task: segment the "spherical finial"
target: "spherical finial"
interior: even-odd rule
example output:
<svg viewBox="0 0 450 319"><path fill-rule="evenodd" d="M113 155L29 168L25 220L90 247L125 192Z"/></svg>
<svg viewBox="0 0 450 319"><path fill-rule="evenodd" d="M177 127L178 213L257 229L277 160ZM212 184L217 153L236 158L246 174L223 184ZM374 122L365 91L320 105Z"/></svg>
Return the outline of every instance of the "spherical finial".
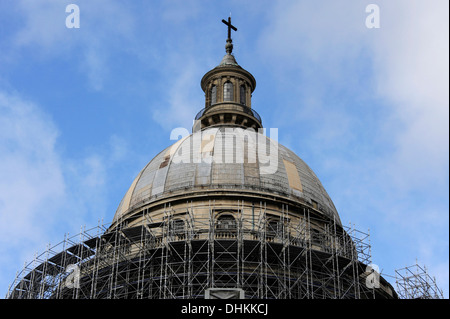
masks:
<svg viewBox="0 0 450 319"><path fill-rule="evenodd" d="M227 42L225 46L226 52L227 54L231 54L233 49L232 39L231 41L231 39L227 39Z"/></svg>

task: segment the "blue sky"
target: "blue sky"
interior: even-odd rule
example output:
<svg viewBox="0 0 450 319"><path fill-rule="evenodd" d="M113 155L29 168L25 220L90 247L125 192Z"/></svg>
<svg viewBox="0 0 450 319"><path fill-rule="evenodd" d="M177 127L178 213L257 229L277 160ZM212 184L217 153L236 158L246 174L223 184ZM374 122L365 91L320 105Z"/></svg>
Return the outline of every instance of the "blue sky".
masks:
<svg viewBox="0 0 450 319"><path fill-rule="evenodd" d="M204 105L204 96L200 86L200 77L218 64L225 53L226 28L220 21L231 13L238 32L233 32L234 54L238 63L255 76L257 84L252 101L266 128L278 128L278 141L296 152L315 172L334 201L344 225L354 224L357 229L370 232L373 260L386 275L395 275L395 269L418 263L427 266L448 299L449 265L449 83L448 0L401 0L253 1L235 1L18 0L0 2L0 195L0 297L4 296L17 271L38 252L61 241L66 233L77 234L81 226L94 227L101 220L110 222L119 203L137 173L161 150L171 144L170 131L177 127L191 128L194 116ZM365 8L372 2L380 7L380 29L367 29ZM80 7L80 29L66 29L66 6L73 3ZM396 280L386 276L394 285Z"/></svg>

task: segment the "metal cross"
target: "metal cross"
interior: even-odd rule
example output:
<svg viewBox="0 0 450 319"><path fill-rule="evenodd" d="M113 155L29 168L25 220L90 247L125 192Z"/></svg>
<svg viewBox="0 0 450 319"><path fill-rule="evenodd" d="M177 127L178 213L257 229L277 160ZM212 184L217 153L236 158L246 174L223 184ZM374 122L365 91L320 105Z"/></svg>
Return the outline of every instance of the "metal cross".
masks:
<svg viewBox="0 0 450 319"><path fill-rule="evenodd" d="M231 29L234 29L232 30L237 31L237 28L232 25L231 22L231 17L228 17L228 21L227 21L223 19L222 18L222 22L228 26L228 39L231 39Z"/></svg>

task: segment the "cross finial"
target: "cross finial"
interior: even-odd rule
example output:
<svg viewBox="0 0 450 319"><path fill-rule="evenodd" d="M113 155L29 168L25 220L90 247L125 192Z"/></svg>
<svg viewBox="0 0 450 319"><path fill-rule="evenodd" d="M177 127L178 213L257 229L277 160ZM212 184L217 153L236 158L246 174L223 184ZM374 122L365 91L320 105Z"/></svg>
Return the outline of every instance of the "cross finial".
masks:
<svg viewBox="0 0 450 319"><path fill-rule="evenodd" d="M228 21L222 19L222 21L228 28L228 37L226 42L227 42L226 46L225 46L227 54L231 54L233 48L231 36L231 29L232 29L237 32L237 28L232 25L231 22L231 12L229 18L228 16Z"/></svg>
<svg viewBox="0 0 450 319"><path fill-rule="evenodd" d="M237 28L232 25L231 22L231 13L229 17L228 16L228 21L227 21L223 19L222 20L223 23L228 26L228 39L231 39L231 29L234 29L232 30L237 31Z"/></svg>

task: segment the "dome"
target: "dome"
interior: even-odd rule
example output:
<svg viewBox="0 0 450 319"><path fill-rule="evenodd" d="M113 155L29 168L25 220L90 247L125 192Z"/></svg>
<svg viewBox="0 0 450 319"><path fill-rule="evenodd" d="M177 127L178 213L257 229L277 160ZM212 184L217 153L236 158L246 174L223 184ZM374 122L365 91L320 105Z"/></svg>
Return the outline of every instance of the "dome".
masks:
<svg viewBox="0 0 450 319"><path fill-rule="evenodd" d="M327 217L341 224L337 211L331 199L315 174L305 162L289 149L270 138L253 130L235 127L220 126L205 129L185 137L161 152L148 163L137 176L121 201L115 214L114 222L150 203L165 198L179 195L188 196L208 196L208 192L216 192L223 189L228 193L235 193L260 196L266 195L287 198L291 200L311 206Z"/></svg>

